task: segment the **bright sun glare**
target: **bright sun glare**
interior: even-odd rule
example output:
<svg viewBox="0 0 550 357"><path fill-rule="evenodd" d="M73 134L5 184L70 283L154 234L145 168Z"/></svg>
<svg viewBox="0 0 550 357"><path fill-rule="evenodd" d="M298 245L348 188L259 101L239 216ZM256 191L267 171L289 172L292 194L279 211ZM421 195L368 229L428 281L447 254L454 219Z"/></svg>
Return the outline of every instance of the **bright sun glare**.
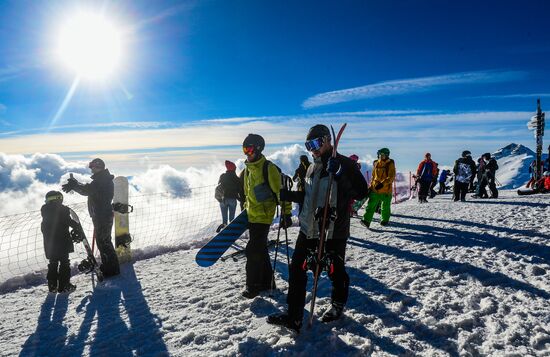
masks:
<svg viewBox="0 0 550 357"><path fill-rule="evenodd" d="M77 13L62 25L58 37L56 53L61 62L73 71L80 77L92 80L100 80L105 79L114 74L121 61L122 53L122 38L121 33L108 19L101 15L90 13Z"/></svg>

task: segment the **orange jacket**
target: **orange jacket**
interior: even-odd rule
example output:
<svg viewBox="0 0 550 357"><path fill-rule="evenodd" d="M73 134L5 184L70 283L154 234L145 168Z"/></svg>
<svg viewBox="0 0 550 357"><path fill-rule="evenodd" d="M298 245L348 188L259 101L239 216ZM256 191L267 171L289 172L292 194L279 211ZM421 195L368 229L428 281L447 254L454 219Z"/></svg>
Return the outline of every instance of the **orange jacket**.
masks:
<svg viewBox="0 0 550 357"><path fill-rule="evenodd" d="M432 164L432 178L437 176L437 163L430 159L423 159L425 160L421 161L417 169L417 176L422 176L424 165L426 163L431 162Z"/></svg>

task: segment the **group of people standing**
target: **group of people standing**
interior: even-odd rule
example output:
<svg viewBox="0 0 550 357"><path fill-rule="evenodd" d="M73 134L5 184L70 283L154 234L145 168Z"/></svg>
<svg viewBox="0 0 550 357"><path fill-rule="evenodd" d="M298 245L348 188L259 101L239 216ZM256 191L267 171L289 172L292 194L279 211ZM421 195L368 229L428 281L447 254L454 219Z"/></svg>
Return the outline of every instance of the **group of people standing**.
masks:
<svg viewBox="0 0 550 357"><path fill-rule="evenodd" d="M418 187L418 199L420 203L426 203L428 197L433 198L436 194L434 187L439 183L439 189L438 193L442 194L446 192L446 181L454 179L453 192L453 201L466 201L466 195L470 192L474 192L473 198L498 198L498 194L496 176L496 172L499 168L496 159L489 153L483 154L478 160L477 164L472 158L470 151L466 150L462 152L461 157L456 160L452 170L453 176L452 178L450 170L443 170L440 172L438 163L432 160L430 153L426 153L424 160L420 162L415 176ZM490 197L487 191L487 187L490 192Z"/></svg>

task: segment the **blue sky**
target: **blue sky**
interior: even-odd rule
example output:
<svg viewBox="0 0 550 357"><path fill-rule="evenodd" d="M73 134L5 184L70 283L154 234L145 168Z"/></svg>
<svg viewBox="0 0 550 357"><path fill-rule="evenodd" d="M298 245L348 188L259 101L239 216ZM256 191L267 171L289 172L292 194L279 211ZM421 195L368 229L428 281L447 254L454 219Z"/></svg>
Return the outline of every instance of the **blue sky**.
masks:
<svg viewBox="0 0 550 357"><path fill-rule="evenodd" d="M464 148L476 153L495 150L511 142L535 145L526 124L536 107L536 97L541 95L543 108L550 99L550 34L547 23L550 5L547 1L156 1L35 2L19 0L0 2L0 152L28 154L38 151L62 154L70 158L88 158L99 153L128 168L146 155L156 164L165 163L180 167L199 165L205 161L240 157L240 145L247 132L258 132L266 137L270 151L295 142L301 143L309 126L319 122L338 125L347 120L349 127L343 152L373 155L379 147L387 146L403 171L414 167L425 151L431 151L439 162L449 165ZM78 7L102 13L125 31L125 58L119 70L101 84L80 80L63 111L59 111L76 76L51 58L57 26Z"/></svg>

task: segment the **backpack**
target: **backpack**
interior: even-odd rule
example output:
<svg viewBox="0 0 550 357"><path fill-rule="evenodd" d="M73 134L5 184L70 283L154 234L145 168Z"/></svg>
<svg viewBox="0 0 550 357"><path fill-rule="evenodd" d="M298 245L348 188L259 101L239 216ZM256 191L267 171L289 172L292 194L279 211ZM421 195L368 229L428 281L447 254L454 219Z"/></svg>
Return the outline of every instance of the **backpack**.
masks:
<svg viewBox="0 0 550 357"><path fill-rule="evenodd" d="M224 191L221 183L219 183L216 187L214 196L217 201L221 203L224 199Z"/></svg>
<svg viewBox="0 0 550 357"><path fill-rule="evenodd" d="M424 165L423 169L421 173L421 179L425 181L431 181L433 178L433 162L431 161L426 161Z"/></svg>
<svg viewBox="0 0 550 357"><path fill-rule="evenodd" d="M472 171L470 166L466 163L459 163L458 166L458 172L456 178L459 182L463 182L464 183L469 182L472 175Z"/></svg>
<svg viewBox="0 0 550 357"><path fill-rule="evenodd" d="M270 164L274 166L280 172L282 181L283 183L288 181L290 179L287 175L283 174L280 168L272 162L266 159L263 165L262 170L264 181L263 183L257 186L254 190L256 194L256 198L261 201L267 200L267 194L269 191L277 205L279 202L276 194L271 188L269 184L268 168ZM244 176L248 174L246 167L242 172L242 177L244 181Z"/></svg>

